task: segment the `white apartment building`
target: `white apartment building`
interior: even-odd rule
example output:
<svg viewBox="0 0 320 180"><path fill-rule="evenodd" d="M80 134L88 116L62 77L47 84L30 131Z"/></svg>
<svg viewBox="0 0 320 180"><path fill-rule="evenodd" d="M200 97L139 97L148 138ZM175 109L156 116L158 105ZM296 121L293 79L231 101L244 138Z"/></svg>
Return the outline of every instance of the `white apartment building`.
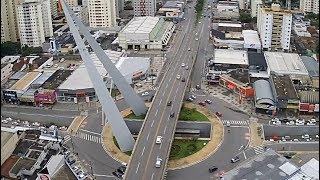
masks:
<svg viewBox="0 0 320 180"><path fill-rule="evenodd" d="M281 9L279 4L272 4L271 8L266 8L261 6L261 4L258 8L257 23L258 33L259 31L262 47L263 49L268 50L289 50L290 48L290 41L292 22L292 14L290 11Z"/></svg>
<svg viewBox="0 0 320 180"><path fill-rule="evenodd" d="M316 13L314 14L319 14L319 0L300 0L300 10L304 12L304 13L309 12Z"/></svg>
<svg viewBox="0 0 320 180"><path fill-rule="evenodd" d="M116 26L116 13L115 0L103 0L105 1L99 0L88 0L89 20L89 26L93 28L104 28Z"/></svg>
<svg viewBox="0 0 320 180"><path fill-rule="evenodd" d="M23 0L16 6L17 10L17 17L19 30L20 38L21 45L26 45L30 47L40 47L45 40L46 37L52 37L53 35L52 20L51 15L50 0Z"/></svg>
<svg viewBox="0 0 320 180"><path fill-rule="evenodd" d="M58 15L58 3L57 5L58 1L56 0L50 0L51 14L53 18L57 17Z"/></svg>
<svg viewBox="0 0 320 180"><path fill-rule="evenodd" d="M155 16L156 10L156 0L133 0L134 11L134 15L135 17L144 16Z"/></svg>
<svg viewBox="0 0 320 180"><path fill-rule="evenodd" d="M263 4L262 0L251 0L251 17L256 17L258 12L258 5L259 5Z"/></svg>
<svg viewBox="0 0 320 180"><path fill-rule="evenodd" d="M72 10L81 21L86 25L89 23L89 19L88 8L83 6L74 6L70 8L72 9Z"/></svg>
<svg viewBox="0 0 320 180"><path fill-rule="evenodd" d="M16 11L15 7L18 2L18 0L1 0L1 43L8 41L15 42L19 39L18 24L17 25Z"/></svg>

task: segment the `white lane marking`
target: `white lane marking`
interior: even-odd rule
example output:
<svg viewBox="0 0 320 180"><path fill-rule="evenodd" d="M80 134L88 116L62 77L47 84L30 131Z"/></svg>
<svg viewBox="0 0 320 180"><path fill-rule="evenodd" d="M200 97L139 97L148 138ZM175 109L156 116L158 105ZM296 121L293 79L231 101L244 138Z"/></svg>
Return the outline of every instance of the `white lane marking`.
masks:
<svg viewBox="0 0 320 180"><path fill-rule="evenodd" d="M244 150L243 152L244 158L247 159L245 152Z"/></svg>
<svg viewBox="0 0 320 180"><path fill-rule="evenodd" d="M167 83L165 89L167 89L168 85Z"/></svg>
<svg viewBox="0 0 320 180"><path fill-rule="evenodd" d="M241 145L239 149L239 151L245 146Z"/></svg>
<svg viewBox="0 0 320 180"><path fill-rule="evenodd" d="M139 169L140 163L140 162L139 161L136 171L136 175Z"/></svg>
<svg viewBox="0 0 320 180"><path fill-rule="evenodd" d="M145 150L145 146L144 146L142 151L141 156L143 156Z"/></svg>
<svg viewBox="0 0 320 180"><path fill-rule="evenodd" d="M74 116L63 116L55 115L41 114L36 114L28 113L18 112L17 114L23 115L38 116L42 116L53 117L68 118L74 118Z"/></svg>
<svg viewBox="0 0 320 180"><path fill-rule="evenodd" d="M93 174L94 176L107 177L115 177L113 175L109 175L97 174Z"/></svg>
<svg viewBox="0 0 320 180"><path fill-rule="evenodd" d="M150 131L147 136L147 140L148 140L150 133Z"/></svg>
<svg viewBox="0 0 320 180"><path fill-rule="evenodd" d="M173 101L175 101L176 96L174 96Z"/></svg>
<svg viewBox="0 0 320 180"><path fill-rule="evenodd" d="M160 105L162 101L162 100L161 98L159 104Z"/></svg>
<svg viewBox="0 0 320 180"><path fill-rule="evenodd" d="M79 131L82 131L90 133L95 134L100 136L102 134L94 132L83 129L79 129Z"/></svg>
<svg viewBox="0 0 320 180"><path fill-rule="evenodd" d="M162 95L163 97L165 95L166 91L164 91Z"/></svg>
<svg viewBox="0 0 320 180"><path fill-rule="evenodd" d="M162 144L161 142L159 149L161 149L162 145Z"/></svg>
<svg viewBox="0 0 320 180"><path fill-rule="evenodd" d="M154 121L153 119L151 126L152 127L153 127Z"/></svg>
<svg viewBox="0 0 320 180"><path fill-rule="evenodd" d="M151 177L151 180L153 180L154 174L154 172Z"/></svg>
<svg viewBox="0 0 320 180"><path fill-rule="evenodd" d="M175 93L177 93L179 89L177 88Z"/></svg>
<svg viewBox="0 0 320 180"><path fill-rule="evenodd" d="M157 116L158 110L157 108L155 115L156 116Z"/></svg>
<svg viewBox="0 0 320 180"><path fill-rule="evenodd" d="M165 126L164 133L165 134L167 127L168 126Z"/></svg>

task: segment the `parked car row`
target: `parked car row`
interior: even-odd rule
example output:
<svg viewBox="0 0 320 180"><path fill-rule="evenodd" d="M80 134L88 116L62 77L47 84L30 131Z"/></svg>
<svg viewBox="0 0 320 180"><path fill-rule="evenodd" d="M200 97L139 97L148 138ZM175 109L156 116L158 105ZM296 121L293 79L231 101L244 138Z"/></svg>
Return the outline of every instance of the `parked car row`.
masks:
<svg viewBox="0 0 320 180"><path fill-rule="evenodd" d="M276 125L283 125L281 124L292 126L294 125L299 126L307 125L308 126L315 126L316 124L316 120L314 119L307 120L307 121L303 119L297 119L294 121L295 120L283 119L275 118L271 120L271 124Z"/></svg>
<svg viewBox="0 0 320 180"><path fill-rule="evenodd" d="M116 170L112 172L113 175L118 178L123 178L123 176L126 170L127 166L128 165L124 164L121 166Z"/></svg>
<svg viewBox="0 0 320 180"><path fill-rule="evenodd" d="M82 167L79 163L76 162L78 162L77 157L72 154L71 154L69 150L68 150L64 152L65 159L66 161L69 165L72 171L77 178L78 179L82 179L80 180L87 178L89 175Z"/></svg>
<svg viewBox="0 0 320 180"><path fill-rule="evenodd" d="M314 135L312 136L308 134L303 134L305 135L290 137L292 136L285 136L281 137L275 136L269 139L269 141L273 142L274 141L288 142L292 142L307 141L307 142L312 141L318 141L319 139L319 135Z"/></svg>

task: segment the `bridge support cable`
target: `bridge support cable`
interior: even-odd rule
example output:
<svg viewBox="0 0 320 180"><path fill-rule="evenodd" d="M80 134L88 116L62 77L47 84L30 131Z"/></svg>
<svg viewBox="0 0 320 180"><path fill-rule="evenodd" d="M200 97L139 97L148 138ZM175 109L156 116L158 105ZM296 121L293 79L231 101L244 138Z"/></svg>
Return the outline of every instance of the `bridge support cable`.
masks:
<svg viewBox="0 0 320 180"><path fill-rule="evenodd" d="M79 30L79 31L84 37L92 49L96 54L96 55L112 78L112 80L123 96L128 105L130 106L135 115L141 115L146 113L147 112L147 108L144 102L134 90L128 83L125 79L121 73L116 67L100 46L92 36L88 29L83 24L79 18L73 12L68 5L63 6L63 8L64 14L68 13L77 26ZM60 0L63 1L64 3L64 0Z"/></svg>
<svg viewBox="0 0 320 180"><path fill-rule="evenodd" d="M102 78L98 72L84 43L69 13L67 12L66 7L67 6L64 0L61 0L61 2L70 30L72 33L79 50L79 52L84 62L88 72L90 80L91 80L96 93L99 100L102 106L102 108L105 113L106 117L110 123L114 134L120 148L123 152L132 150L134 146L135 141L126 124L121 114L115 104L104 83Z"/></svg>

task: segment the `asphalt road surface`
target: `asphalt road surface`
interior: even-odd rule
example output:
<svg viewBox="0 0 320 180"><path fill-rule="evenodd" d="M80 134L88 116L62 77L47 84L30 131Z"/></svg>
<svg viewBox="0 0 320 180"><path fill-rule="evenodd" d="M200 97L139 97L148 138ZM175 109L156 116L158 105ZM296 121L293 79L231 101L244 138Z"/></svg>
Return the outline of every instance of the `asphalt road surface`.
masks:
<svg viewBox="0 0 320 180"><path fill-rule="evenodd" d="M187 86L187 82L191 73L193 58L197 50L197 44L195 40L193 28L195 15L193 11L189 11L185 22L182 22L183 29L184 31L177 37L176 41L182 41L181 45L174 46L172 51L176 54L172 60L170 68L166 75L155 96L152 106L149 110L144 124L138 138L125 175L125 179L136 180L151 180L162 179L166 170L166 165L169 155L171 145L177 120L182 103L185 90ZM155 165L157 158L163 159L161 165L158 169ZM155 144L156 138L158 136L162 136L162 144ZM181 66L183 62L190 68L187 70ZM167 106L167 102L172 101L172 106ZM175 112L175 117L170 117L170 113ZM186 78L186 83L180 80ZM181 78L177 78L178 74Z"/></svg>

